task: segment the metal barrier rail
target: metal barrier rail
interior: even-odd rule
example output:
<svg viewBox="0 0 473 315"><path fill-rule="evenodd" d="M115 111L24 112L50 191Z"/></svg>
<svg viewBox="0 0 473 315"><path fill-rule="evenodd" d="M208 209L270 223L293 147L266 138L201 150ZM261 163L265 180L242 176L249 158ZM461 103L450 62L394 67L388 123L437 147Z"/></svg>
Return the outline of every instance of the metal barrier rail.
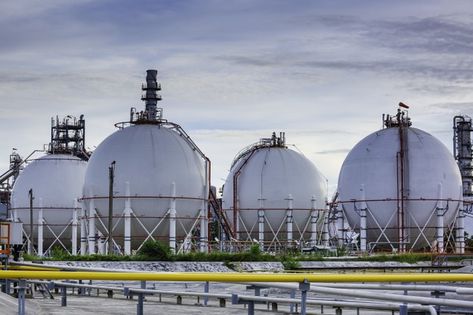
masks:
<svg viewBox="0 0 473 315"><path fill-rule="evenodd" d="M51 290L57 287L61 288L61 306L67 306L67 297L65 288L79 288L103 290L107 291L108 297L113 297L112 291L120 291L126 296L132 298L135 294L138 298L137 315L144 314L143 305L145 295L159 295L161 300L161 295L177 296L177 303L181 305L183 296L197 297L199 302L199 297L205 297L204 305L207 305L208 298L214 298L219 300L220 307L225 307L226 300L230 300L232 304L244 304L248 306L248 315L254 314L255 304L259 303L263 303L271 306L271 311L278 311L278 304L289 304L292 309L295 305L297 313L297 307L302 303L301 299L291 298L281 298L275 297L259 296L259 289L265 287L278 287L278 285L269 284L259 287L255 283L255 296L248 295L208 293L208 282L205 288L206 292L178 291L171 291L151 289L143 289L131 287L125 287L109 286L62 282L40 281L33 280L28 282L34 284L45 284ZM404 306L409 310L426 311L433 315L437 314L436 310L431 306L416 304L401 305L394 303L374 303L367 301L339 301L323 299L306 299L306 305L320 306L322 310L324 306L329 306L338 308L345 307L356 309L358 310L363 309L388 310L396 311Z"/></svg>
<svg viewBox="0 0 473 315"><path fill-rule="evenodd" d="M9 270L0 272L0 279L19 279L18 292L18 313L22 315L26 311L24 302L26 286L26 279L42 279L55 280L59 279L80 280L141 281L141 288L128 288L127 294L138 293L137 315L143 314L143 303L145 294L155 293L159 294L159 290L147 291L146 286L146 281L152 281L227 282L248 282L253 283L292 282L298 283L301 296L300 300L293 299L277 300L278 298L265 298L267 302L271 300L277 304L277 301L300 305L300 314L306 314L307 304L314 304L307 297L307 292L311 290L310 282L473 282L473 274L457 274L453 273L427 274L408 273L390 274L314 274L260 273L172 273L122 272L81 272L59 271L27 271ZM254 314L254 304L264 297L250 297L237 295L232 297L232 302L248 304L248 314ZM62 288L61 293L63 304L66 304L66 286L74 286L74 284L59 283ZM318 287L326 294L331 290L338 294L345 290ZM407 314L407 305L403 304L398 306L400 315ZM433 305L441 301L438 299L427 299L423 301ZM194 294L209 298L215 296L207 292ZM473 307L473 302L465 301L463 307ZM403 302L419 303L419 300L405 300ZM163 291L161 293L177 294L179 292ZM432 307L428 306L428 310L433 314ZM391 297L387 297L383 300L389 301ZM349 292L344 292L347 296ZM225 294L225 298L230 297ZM370 298L374 296L364 296Z"/></svg>

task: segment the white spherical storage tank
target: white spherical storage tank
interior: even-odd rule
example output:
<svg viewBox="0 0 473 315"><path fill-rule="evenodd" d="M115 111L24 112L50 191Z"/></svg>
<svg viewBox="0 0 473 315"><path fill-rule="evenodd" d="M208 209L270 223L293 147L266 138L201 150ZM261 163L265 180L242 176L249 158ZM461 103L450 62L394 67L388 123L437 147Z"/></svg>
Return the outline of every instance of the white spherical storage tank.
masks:
<svg viewBox="0 0 473 315"><path fill-rule="evenodd" d="M300 153L288 148L285 144L284 134L277 138L274 133L272 138L265 139L243 151L235 160L224 185L222 202L223 208L236 230L237 238L241 241L257 241L267 249L276 249L294 245L305 240L316 242L317 236L316 225L325 207L326 197L326 181L311 161Z"/></svg>
<svg viewBox="0 0 473 315"><path fill-rule="evenodd" d="M132 229L132 237L137 243L141 243L148 235L144 229L140 226L140 222L151 232L160 220L166 218L170 205L170 201L174 188L177 199L176 206L177 216L183 221L184 225L178 226L177 237L182 239L187 234L183 228L189 229L199 215L205 195L206 180L205 169L205 163L202 159L186 142L181 135L171 129L157 125L134 125L118 131L108 137L99 145L90 158L84 182L84 200L88 205L93 200L95 209L99 212L100 216L108 217L109 172L109 165L115 160L114 197L113 216L120 219L125 208L126 197L130 197L134 214L140 221L133 220ZM155 237L167 239L169 232L169 224L166 219L153 234ZM123 225L115 227L113 237L118 239L123 238Z"/></svg>
<svg viewBox="0 0 473 315"><path fill-rule="evenodd" d="M105 251L100 241L108 243L110 195L109 187L111 182L110 169L113 162L113 224L112 228L113 252L119 251L129 254L140 247L142 243L148 239L160 240L170 245L171 249L177 251L200 243L201 251L205 245L203 238L207 228L205 223L209 190L207 159L179 126L162 119L160 110L152 106L145 111L132 116L128 126L117 131L105 139L94 151L88 163L83 190L83 204L87 210L89 222L88 249L90 253ZM156 72L146 84L157 90ZM158 95L144 97L146 101L153 100L158 101Z"/></svg>
<svg viewBox="0 0 473 315"><path fill-rule="evenodd" d="M385 122L386 128L372 133L362 140L350 151L341 168L338 185L339 201L352 228L361 229L366 225L366 238L361 234L362 247L387 246L400 251L440 246L443 251L443 235L437 235L451 226L459 208L462 192L461 188L462 182L458 167L451 153L441 142L428 133L416 128L410 127L410 119L399 111L397 117L389 117ZM366 217L366 223L361 218Z"/></svg>
<svg viewBox="0 0 473 315"><path fill-rule="evenodd" d="M16 180L12 189L11 206L12 217L24 223L23 227L27 235L30 236L30 189L33 197L33 245L38 246L38 228L40 224L39 219L43 217L44 240L43 244L45 253L51 246L64 246L70 250L71 238L71 229L67 228L73 223L74 215L79 216L80 212L77 201L82 195L82 188L87 162L75 156L66 154L48 154L34 160L25 167Z"/></svg>

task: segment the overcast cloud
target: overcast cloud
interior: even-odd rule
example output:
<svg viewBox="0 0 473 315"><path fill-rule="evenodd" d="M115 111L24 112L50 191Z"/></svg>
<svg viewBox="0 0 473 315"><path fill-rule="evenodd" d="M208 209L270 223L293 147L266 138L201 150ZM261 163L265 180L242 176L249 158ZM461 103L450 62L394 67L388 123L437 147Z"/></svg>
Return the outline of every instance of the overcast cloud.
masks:
<svg viewBox="0 0 473 315"><path fill-rule="evenodd" d="M218 1L111 1L24 0L0 2L0 168L6 169L11 148L16 147L23 156L49 142L50 116L85 114L87 129L87 145L92 149L114 130L113 123L127 119L130 106L141 107L140 88L146 69L157 67L162 88L164 117L181 125L212 160L214 185L221 186L235 154L242 148L275 131L285 131L288 140L312 160L327 178L331 192L335 191L340 166L348 151L363 137L381 127L381 114L394 113L399 100L411 105L410 115L415 126L432 133L451 148L452 115L473 113L473 7L469 1Z"/></svg>

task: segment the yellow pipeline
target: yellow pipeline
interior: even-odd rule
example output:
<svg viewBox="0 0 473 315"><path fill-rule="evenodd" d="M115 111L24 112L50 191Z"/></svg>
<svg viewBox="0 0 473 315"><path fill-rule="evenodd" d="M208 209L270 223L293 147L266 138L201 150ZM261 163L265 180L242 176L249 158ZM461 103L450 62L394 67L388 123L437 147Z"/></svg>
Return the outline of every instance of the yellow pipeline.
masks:
<svg viewBox="0 0 473 315"><path fill-rule="evenodd" d="M48 271L61 270L61 268L59 267L50 267L46 266L42 267L38 266L29 266L13 265L9 265L7 266L8 270L19 270L38 271ZM5 266L0 267L3 269L4 267Z"/></svg>
<svg viewBox="0 0 473 315"><path fill-rule="evenodd" d="M19 271L9 270L7 271L0 271L0 279L45 279L56 280L60 279L75 280L98 280L137 281L141 280L146 281L201 281L224 282L301 282L306 279L311 282L439 282L444 281L469 282L473 282L473 274L439 273L424 273L364 274L357 273L349 274L296 274L274 273L193 273L189 272L185 273L148 273L142 272L138 273L116 272L81 272L59 271Z"/></svg>

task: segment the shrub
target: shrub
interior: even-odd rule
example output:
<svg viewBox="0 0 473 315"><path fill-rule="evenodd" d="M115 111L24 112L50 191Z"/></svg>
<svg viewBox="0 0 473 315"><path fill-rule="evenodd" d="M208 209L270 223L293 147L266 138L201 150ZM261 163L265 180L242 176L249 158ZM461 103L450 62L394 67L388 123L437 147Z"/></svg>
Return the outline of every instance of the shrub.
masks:
<svg viewBox="0 0 473 315"><path fill-rule="evenodd" d="M285 270L294 270L299 268L300 266L300 264L298 260L297 260L292 256L284 255L286 256L281 256L281 262L284 267Z"/></svg>
<svg viewBox="0 0 473 315"><path fill-rule="evenodd" d="M170 248L166 245L159 241L155 240L147 240L142 246L138 252L138 257L142 257L144 261L145 260L152 260L167 261L172 260L173 256Z"/></svg>

